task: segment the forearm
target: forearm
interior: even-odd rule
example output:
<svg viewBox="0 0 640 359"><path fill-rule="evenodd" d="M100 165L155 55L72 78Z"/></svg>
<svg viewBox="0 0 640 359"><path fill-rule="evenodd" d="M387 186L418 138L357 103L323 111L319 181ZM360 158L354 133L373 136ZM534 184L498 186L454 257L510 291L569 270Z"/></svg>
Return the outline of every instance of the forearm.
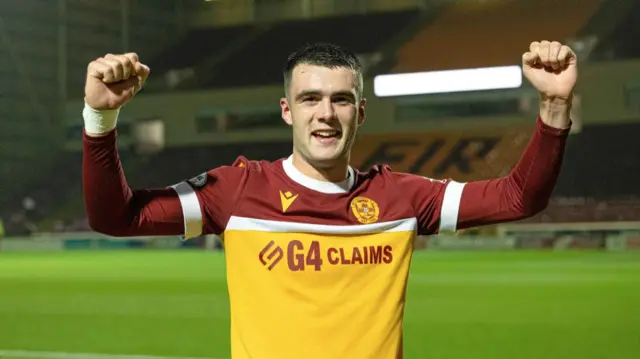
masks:
<svg viewBox="0 0 640 359"><path fill-rule="evenodd" d="M90 226L96 231L113 236L160 235L180 235L185 231L181 211L181 207L177 195L173 189L167 189L132 191L127 182L121 164L116 146L116 130L105 135L97 137L92 137L84 134L83 170L82 175L85 206Z"/></svg>
<svg viewBox="0 0 640 359"><path fill-rule="evenodd" d="M460 204L457 229L460 229L522 219L536 214L546 208L560 173L569 127L564 121L563 115L557 115L554 111L551 116L541 114L536 124L536 128L530 141L518 162L508 176L501 178L467 183L464 188ZM550 120L554 125L548 124Z"/></svg>
<svg viewBox="0 0 640 359"><path fill-rule="evenodd" d="M568 129L571 125L570 113L572 108L572 98L567 99L549 98L542 96L540 102L540 112L539 112L542 122L551 127L558 129Z"/></svg>

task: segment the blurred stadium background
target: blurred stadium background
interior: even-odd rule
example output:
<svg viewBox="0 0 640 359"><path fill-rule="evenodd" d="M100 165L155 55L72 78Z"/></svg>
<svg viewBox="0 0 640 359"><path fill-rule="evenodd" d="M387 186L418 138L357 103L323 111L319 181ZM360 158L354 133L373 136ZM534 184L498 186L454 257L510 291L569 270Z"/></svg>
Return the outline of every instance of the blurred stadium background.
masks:
<svg viewBox="0 0 640 359"><path fill-rule="evenodd" d="M537 110L537 95L527 83L509 88L383 97L375 79L379 75L520 65L520 56L534 40L559 40L572 46L581 60L574 119L576 125L568 143L565 164L551 204L543 213L521 222L417 239L410 282L405 327L406 358L542 358L640 359L640 41L640 0L215 0L2 0L0 10L0 358L81 359L228 358L229 320L223 251L219 239L211 235L182 243L178 238L109 238L91 232L85 220L81 188L81 111L86 63L106 53L135 51L153 69L147 88L121 113L119 147L128 180L133 187L163 187L232 161L237 157L276 159L290 154L290 131L280 119L277 102L282 93L281 67L287 54L304 42L327 41L345 45L357 52L366 66L365 89L369 101L368 120L357 140L352 166L363 168L383 161L396 170L467 181L505 175L516 162L531 133Z"/></svg>

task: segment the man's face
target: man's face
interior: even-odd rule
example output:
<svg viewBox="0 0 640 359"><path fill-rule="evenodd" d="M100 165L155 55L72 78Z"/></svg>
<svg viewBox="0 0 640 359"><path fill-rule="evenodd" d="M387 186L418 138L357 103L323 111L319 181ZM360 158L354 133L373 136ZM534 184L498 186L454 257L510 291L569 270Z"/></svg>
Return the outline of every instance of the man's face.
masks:
<svg viewBox="0 0 640 359"><path fill-rule="evenodd" d="M294 151L310 164L320 168L331 168L341 164L345 159L348 163L349 154L355 138L357 127L364 122L364 109L366 101L360 98L357 89L358 80L355 72L347 68L330 68L312 65L303 64L295 67L292 74L288 90L288 97L281 99L282 116L286 123L293 127L293 135Z"/></svg>

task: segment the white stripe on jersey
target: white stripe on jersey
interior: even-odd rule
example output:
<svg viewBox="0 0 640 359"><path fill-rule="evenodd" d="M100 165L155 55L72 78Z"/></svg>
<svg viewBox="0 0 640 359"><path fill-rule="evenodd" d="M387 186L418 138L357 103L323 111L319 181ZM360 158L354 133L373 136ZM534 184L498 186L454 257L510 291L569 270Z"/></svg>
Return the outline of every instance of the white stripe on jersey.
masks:
<svg viewBox="0 0 640 359"><path fill-rule="evenodd" d="M268 232L298 232L328 234L364 234L390 232L417 231L417 218L409 218L391 221L368 224L354 225L332 225L270 220L233 216L232 215L225 230L240 230Z"/></svg>
<svg viewBox="0 0 640 359"><path fill-rule="evenodd" d="M182 182L170 187L172 187L177 192L181 204L184 220L184 226L185 230L184 235L184 239L188 239L200 236L203 231L203 222L200 204L196 193L192 187L186 182Z"/></svg>
<svg viewBox="0 0 640 359"><path fill-rule="evenodd" d="M444 195L441 208L439 232L446 231L456 231L457 226L459 210L462 194L465 184L453 181L452 181L447 184Z"/></svg>

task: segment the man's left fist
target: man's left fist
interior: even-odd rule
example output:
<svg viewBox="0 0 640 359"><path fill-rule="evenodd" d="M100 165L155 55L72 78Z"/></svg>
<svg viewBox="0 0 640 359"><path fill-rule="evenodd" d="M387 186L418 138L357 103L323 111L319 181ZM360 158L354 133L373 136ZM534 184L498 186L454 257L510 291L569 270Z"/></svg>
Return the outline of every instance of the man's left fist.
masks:
<svg viewBox="0 0 640 359"><path fill-rule="evenodd" d="M541 41L531 43L528 51L522 55L524 75L539 92L545 100L558 101L556 100L570 101L572 97L574 88L577 80L577 58L575 54L569 47L558 42Z"/></svg>

